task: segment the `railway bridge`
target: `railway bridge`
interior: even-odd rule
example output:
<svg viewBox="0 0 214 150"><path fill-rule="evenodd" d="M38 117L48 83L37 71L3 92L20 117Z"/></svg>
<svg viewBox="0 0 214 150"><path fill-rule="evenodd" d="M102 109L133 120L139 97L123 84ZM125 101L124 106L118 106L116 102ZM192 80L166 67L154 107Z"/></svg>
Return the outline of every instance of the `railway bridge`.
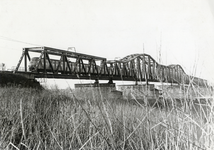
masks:
<svg viewBox="0 0 214 150"><path fill-rule="evenodd" d="M140 81L148 83L151 82L158 82L184 84L194 84L200 86L206 86L207 82L206 80L197 77L191 76L186 74L183 68L179 65L170 65L166 66L158 63L148 54L132 54L125 57L119 60L108 60L103 57L94 56L75 52L48 47L32 47L28 48L23 48L23 51L19 61L13 73L18 74L25 76L29 78L49 78L72 79L83 79L96 80L98 83L98 80L109 80L109 83L111 83L115 80L132 81ZM19 71L19 68L22 63L24 66L24 71Z"/></svg>

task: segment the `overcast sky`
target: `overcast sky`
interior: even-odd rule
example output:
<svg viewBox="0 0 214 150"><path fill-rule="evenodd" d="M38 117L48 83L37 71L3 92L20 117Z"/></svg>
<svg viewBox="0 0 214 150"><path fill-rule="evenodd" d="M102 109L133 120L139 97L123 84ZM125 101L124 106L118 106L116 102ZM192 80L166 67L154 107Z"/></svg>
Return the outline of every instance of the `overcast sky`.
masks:
<svg viewBox="0 0 214 150"><path fill-rule="evenodd" d="M41 46L46 46L64 49L71 47L76 47L77 52L89 54L107 58L108 59L114 59L118 57L122 58L130 54L141 53L145 52L158 61L159 51L161 51L161 63L165 65L176 64L180 64L188 74L192 74L199 77L207 79L214 83L214 0L18 0L0 0L0 62L5 63L9 69L17 64L22 52L22 48L26 47Z"/></svg>

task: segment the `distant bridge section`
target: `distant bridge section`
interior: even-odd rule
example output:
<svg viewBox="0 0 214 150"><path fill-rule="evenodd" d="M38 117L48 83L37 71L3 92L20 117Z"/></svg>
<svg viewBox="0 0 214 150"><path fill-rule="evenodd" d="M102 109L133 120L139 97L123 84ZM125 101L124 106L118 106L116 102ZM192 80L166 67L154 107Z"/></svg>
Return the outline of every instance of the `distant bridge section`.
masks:
<svg viewBox="0 0 214 150"><path fill-rule="evenodd" d="M105 80L109 80L110 84L113 80L136 81L150 82L163 82L170 83L187 84L192 83L196 85L203 86L207 84L206 80L191 76L186 74L183 69L180 65L173 65L165 66L157 63L150 55L146 54L135 54L127 56L119 60L107 60L106 58L100 57L79 53L47 47L33 47L29 48L24 48L23 52L14 72L16 73L35 78L52 78L75 79L84 79ZM24 65L24 71L18 71L20 66L23 61ZM30 56L35 54L36 52L37 56Z"/></svg>

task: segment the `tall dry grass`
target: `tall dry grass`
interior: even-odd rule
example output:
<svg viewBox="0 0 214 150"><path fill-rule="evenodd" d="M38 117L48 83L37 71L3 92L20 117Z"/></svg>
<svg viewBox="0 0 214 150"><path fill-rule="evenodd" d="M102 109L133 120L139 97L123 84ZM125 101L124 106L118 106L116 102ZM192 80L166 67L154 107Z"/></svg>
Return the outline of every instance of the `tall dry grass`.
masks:
<svg viewBox="0 0 214 150"><path fill-rule="evenodd" d="M132 100L125 99L109 100L101 95L97 95L92 99L79 99L77 95L73 95L71 89L70 93L64 93L57 89L51 90L38 91L33 89L22 89L9 87L0 89L0 149L28 149L33 150L48 149L46 150L55 149L67 150L82 149L103 149L128 150L132 149L137 150L141 149L150 150L170 149L185 150L214 149L213 103L210 99L199 100L191 99L187 97L183 99L173 99L173 97L164 97L152 105L148 105L150 101L146 98L142 101L137 100L133 95Z"/></svg>

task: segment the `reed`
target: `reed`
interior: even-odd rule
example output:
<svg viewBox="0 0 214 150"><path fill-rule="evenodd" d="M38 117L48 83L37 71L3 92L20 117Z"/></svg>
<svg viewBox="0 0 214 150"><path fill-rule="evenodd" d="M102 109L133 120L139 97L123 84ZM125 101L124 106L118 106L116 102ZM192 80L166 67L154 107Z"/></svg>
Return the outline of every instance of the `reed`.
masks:
<svg viewBox="0 0 214 150"><path fill-rule="evenodd" d="M209 149L214 149L214 133L213 110L213 100L209 99L197 100L187 97L183 99L177 99L166 97L156 102L156 105L147 105L148 100L145 96L144 102L138 100L133 97L132 100L125 99L113 100L109 100L101 95L96 96L92 99L80 99L78 95L74 95L72 90L67 93L60 91L59 89L38 91L38 90L26 88L5 87L0 89L0 149L30 149L34 150L43 149L59 149L63 150L86 149L113 149L117 150L144 149L184 149L188 150Z"/></svg>

